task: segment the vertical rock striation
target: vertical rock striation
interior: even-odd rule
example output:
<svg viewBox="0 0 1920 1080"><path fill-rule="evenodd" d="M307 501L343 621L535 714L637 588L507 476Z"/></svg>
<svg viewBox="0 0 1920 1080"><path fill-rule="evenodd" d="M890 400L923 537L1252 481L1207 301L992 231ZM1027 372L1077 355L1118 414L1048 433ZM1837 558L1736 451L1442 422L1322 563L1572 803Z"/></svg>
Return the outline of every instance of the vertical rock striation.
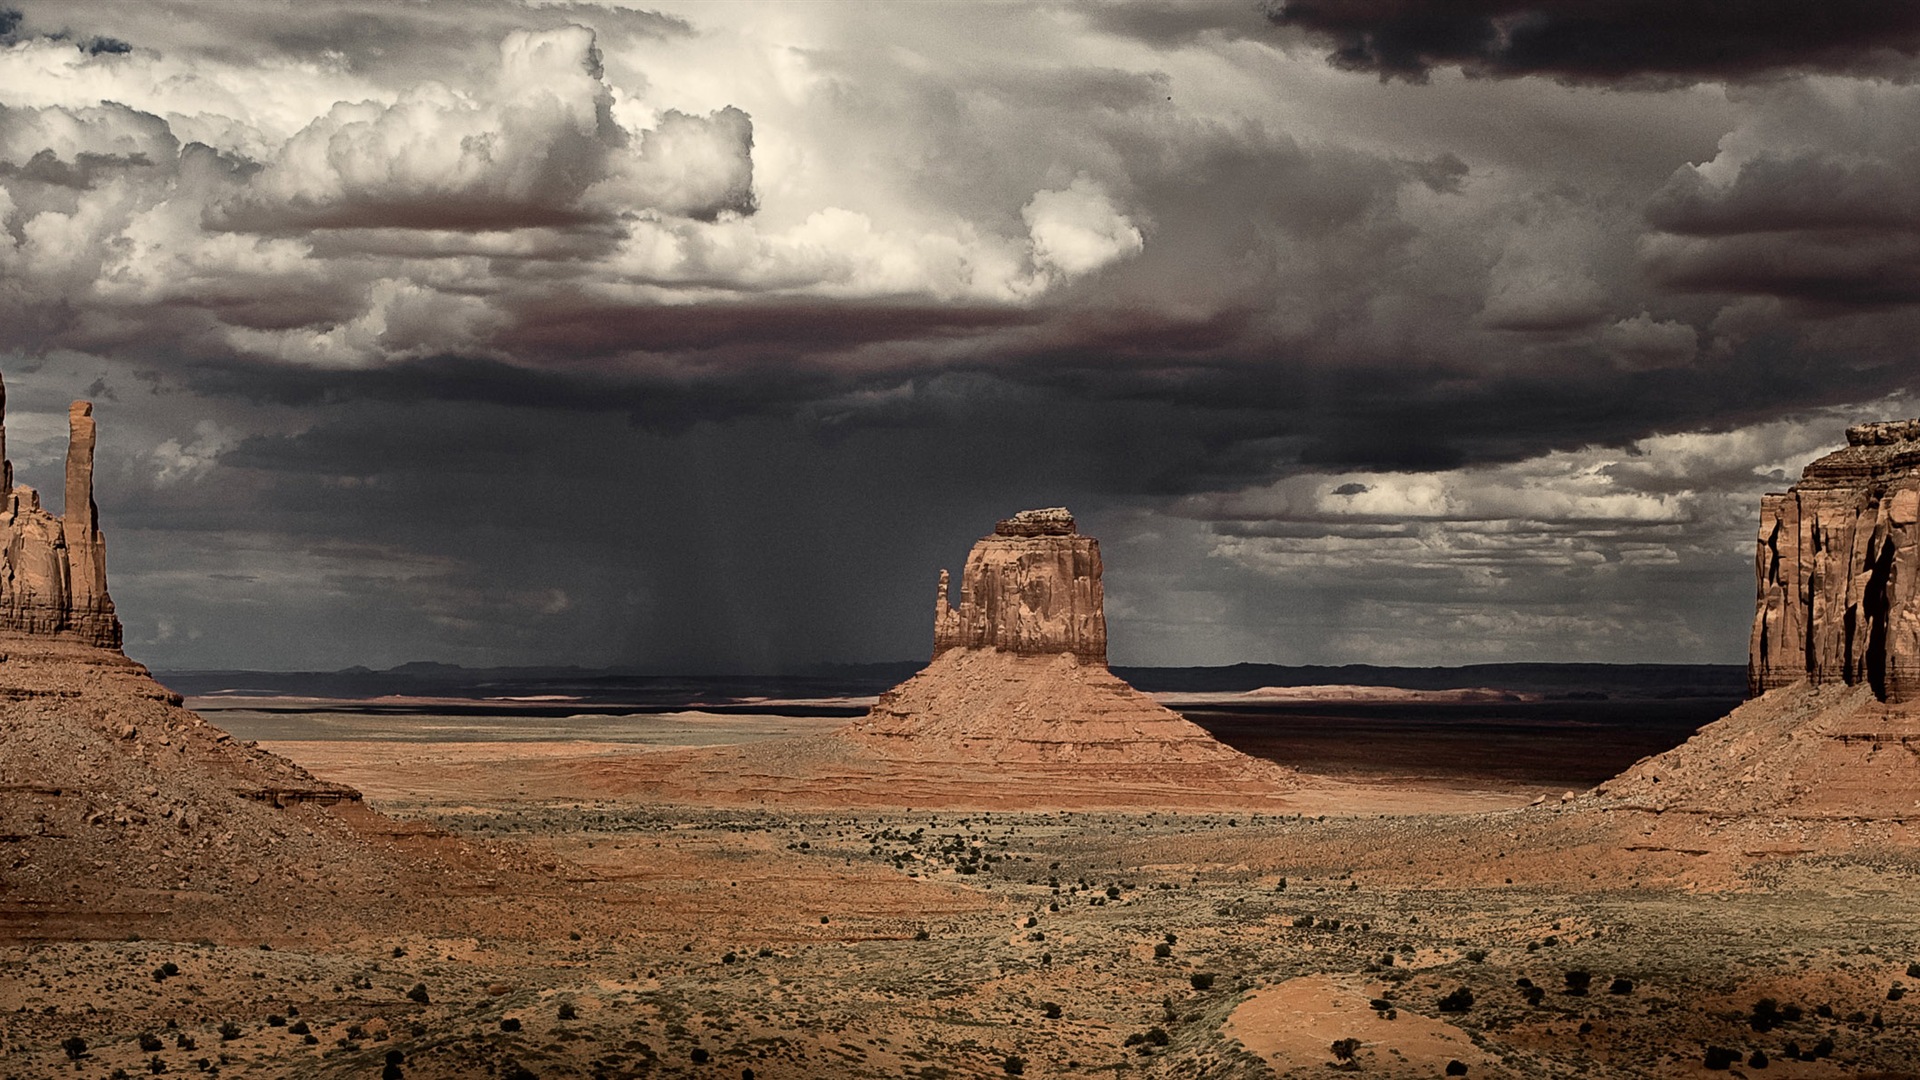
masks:
<svg viewBox="0 0 1920 1080"><path fill-rule="evenodd" d="M1812 462L1789 492L1763 496L1756 558L1757 604L1749 651L1749 687L1754 695L1803 680L1816 684L1865 684L1884 701L1899 702L1920 698L1920 421L1863 424L1847 430L1848 447Z"/></svg>
<svg viewBox="0 0 1920 1080"><path fill-rule="evenodd" d="M935 613L934 658L955 648L989 648L1023 656L1069 653L1085 664L1106 664L1106 631L1098 540L1077 534L1073 517L1064 507L1022 511L996 525L995 533L976 542L963 569L959 605L949 604L949 574L942 569Z"/></svg>
<svg viewBox="0 0 1920 1080"><path fill-rule="evenodd" d="M12 464L5 459L4 426L0 423L0 477L7 485L0 513L0 630L67 637L90 645L119 649L123 634L107 589L105 540L98 527L97 510L91 494L95 428L90 402L74 402L69 411L70 439L66 464L64 521L42 507L37 491L25 485L14 486ZM0 418L4 409L4 390L0 388Z"/></svg>

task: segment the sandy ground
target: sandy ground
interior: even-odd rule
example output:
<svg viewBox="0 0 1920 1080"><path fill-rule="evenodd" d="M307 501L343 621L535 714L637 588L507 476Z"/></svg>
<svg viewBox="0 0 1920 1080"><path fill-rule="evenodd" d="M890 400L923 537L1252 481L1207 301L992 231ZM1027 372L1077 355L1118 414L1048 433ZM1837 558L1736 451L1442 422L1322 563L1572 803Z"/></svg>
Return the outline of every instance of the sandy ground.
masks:
<svg viewBox="0 0 1920 1080"><path fill-rule="evenodd" d="M130 733L119 717L68 716L78 788L15 792L0 900L28 914L0 945L0 1079L214 1074L237 1077L570 1078L1108 1077L1443 1076L1454 1061L1471 1077L1913 1077L1920 1072L1920 847L1903 819L1727 820L1680 800L1652 805L1507 787L1304 779L1277 804L1196 811L703 805L622 794L613 782L690 748L471 730L459 738L278 740L256 748L213 739L152 698ZM187 761L182 744L260 770L285 753L275 783L352 784L369 804L259 801L221 810L216 784L188 799L142 793ZM72 849L88 858L84 872L143 898L139 912L92 908L86 893L35 877L38 858ZM681 717L671 738L764 748L770 721ZM1810 760L1837 769L1905 745L1838 729ZM11 739L73 712L52 689L38 705L5 713ZM448 852L439 876L412 874L409 844ZM1745 743L1707 738L1688 752L1718 758ZM141 828L155 844L112 864ZM38 740L50 768L70 744ZM131 789L122 806L94 797L110 786Z"/></svg>
<svg viewBox="0 0 1920 1080"><path fill-rule="evenodd" d="M761 806L752 796L722 798L684 791L664 798L657 791L621 798L619 781L605 778L651 774L654 766L683 760L666 751L638 749L632 744L577 740L559 741L525 739L436 743L331 739L263 742L261 746L296 761L321 778L357 787L374 800L421 798L460 802L510 795L519 798L564 800L590 789L594 798L618 802ZM1481 785L1437 782L1407 783L1385 778L1371 782L1308 776L1299 788L1265 809L1274 812L1337 816L1478 812L1519 808L1560 789L1525 785ZM660 746L734 745L770 737L747 717L728 716L697 730L683 726L662 732ZM897 782L893 807L926 806L932 797L906 777ZM786 731L795 725L791 718L769 717L769 728ZM714 740L706 745L673 741L697 736ZM1079 804L1062 802L1058 809L1079 808ZM843 721L814 721L834 727Z"/></svg>

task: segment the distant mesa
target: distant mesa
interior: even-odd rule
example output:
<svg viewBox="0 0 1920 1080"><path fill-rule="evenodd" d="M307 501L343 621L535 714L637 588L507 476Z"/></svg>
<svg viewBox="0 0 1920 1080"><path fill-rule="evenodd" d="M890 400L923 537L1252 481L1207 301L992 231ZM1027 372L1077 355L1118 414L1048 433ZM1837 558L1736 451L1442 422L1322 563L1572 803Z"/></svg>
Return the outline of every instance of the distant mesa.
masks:
<svg viewBox="0 0 1920 1080"><path fill-rule="evenodd" d="M1749 683L1753 695L1797 683L1867 685L1880 700L1897 703L1920 698L1920 420L1862 424L1847 430L1848 446L1808 464L1800 481L1786 492L1763 497L1756 564L1758 603L1750 642Z"/></svg>
<svg viewBox="0 0 1920 1080"><path fill-rule="evenodd" d="M100 530L92 491L95 427L91 402L74 401L69 410L70 441L66 459L64 519L42 508L36 489L14 483L13 465L5 456L4 387L0 385L0 487L5 488L4 506L0 506L0 530L4 530L4 566L0 568L0 629L33 635L56 636L104 648L119 649L122 642L122 629L106 586L106 541Z"/></svg>

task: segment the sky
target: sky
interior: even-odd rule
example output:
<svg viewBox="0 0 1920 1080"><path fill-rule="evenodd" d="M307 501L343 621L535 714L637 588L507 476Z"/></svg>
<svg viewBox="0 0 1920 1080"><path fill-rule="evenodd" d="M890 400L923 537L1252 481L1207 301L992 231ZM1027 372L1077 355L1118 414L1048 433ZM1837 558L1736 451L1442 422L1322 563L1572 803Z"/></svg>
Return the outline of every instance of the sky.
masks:
<svg viewBox="0 0 1920 1080"><path fill-rule="evenodd" d="M1067 505L1104 547L1112 660L1123 664L1743 661L1752 609L1756 505L1859 422L1920 412L1920 6L1864 0L1525 0L1164 3L579 3L230 0L159 5L0 0L0 363L15 472L58 508L67 401L92 398L101 429L96 493L129 654L163 669L382 667L414 660L753 672L919 657L930 647L934 581L999 519L1025 507Z"/></svg>

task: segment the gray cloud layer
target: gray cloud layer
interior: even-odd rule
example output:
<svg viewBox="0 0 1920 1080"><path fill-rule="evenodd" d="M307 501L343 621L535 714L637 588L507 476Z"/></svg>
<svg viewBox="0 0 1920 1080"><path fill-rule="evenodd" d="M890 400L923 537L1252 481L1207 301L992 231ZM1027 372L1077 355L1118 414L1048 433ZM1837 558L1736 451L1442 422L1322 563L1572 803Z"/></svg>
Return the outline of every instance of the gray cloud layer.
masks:
<svg viewBox="0 0 1920 1080"><path fill-rule="evenodd" d="M910 656L926 647L926 586L999 516L1025 505L1068 502L1110 547L1115 655L1130 662L1737 658L1744 642L1753 504L1863 411L1903 410L1914 387L1915 271L1913 30L1891 6L1840 6L1817 28L1730 23L1720 7L1487 3L1436 17L1402 4L815 7L692 6L661 12L502 3L230 5L204 11L27 4L0 29L0 349L23 476L49 465L62 395L102 394L102 505L134 652L168 665L560 661L758 668Z"/></svg>

